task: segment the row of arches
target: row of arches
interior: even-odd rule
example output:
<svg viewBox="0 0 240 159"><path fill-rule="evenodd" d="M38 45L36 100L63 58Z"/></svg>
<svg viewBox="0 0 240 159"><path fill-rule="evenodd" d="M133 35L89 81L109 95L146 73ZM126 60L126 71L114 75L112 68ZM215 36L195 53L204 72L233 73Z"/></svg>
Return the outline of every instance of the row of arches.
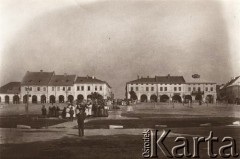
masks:
<svg viewBox="0 0 240 159"><path fill-rule="evenodd" d="M31 101L30 99L29 101L30 97L29 95L29 99L27 99L27 95L24 95L23 98L23 103L27 103L27 100L30 102L37 104L39 100L41 103L45 103L47 102L47 98L46 95L41 95L40 97L40 101L36 95L34 95L31 97ZM20 102L20 97L18 95L14 95L13 98L13 104L19 104ZM52 103L56 103L56 97L54 95L50 95L52 96L49 96L49 102ZM63 95L59 95L58 98L59 103L64 103L65 101L65 97ZM7 104L11 103L10 102L10 97L11 96L8 95L4 96L4 102ZM80 103L84 98L85 97L81 94L80 93L77 97L77 99ZM68 95L67 100L67 101L72 102L74 101L74 96L72 95ZM87 98L91 98L92 95L88 95ZM2 102L2 98L0 96L0 102Z"/></svg>
<svg viewBox="0 0 240 159"><path fill-rule="evenodd" d="M13 104L19 104L20 102L20 97L18 95L14 95L13 98ZM10 97L7 95L5 95L4 98L4 102L7 104L11 103L10 102ZM0 98L0 102L2 102L1 96Z"/></svg>
<svg viewBox="0 0 240 159"><path fill-rule="evenodd" d="M168 95L161 95L160 98L160 102L166 102L170 99ZM179 95L175 95L172 97L173 101L176 101L181 102L182 100L180 96ZM147 95L143 94L142 96L141 94L140 101L143 102L147 102L148 100ZM157 96L155 95L151 95L150 97L150 101L153 102L157 102Z"/></svg>
<svg viewBox="0 0 240 159"><path fill-rule="evenodd" d="M49 103L56 103L56 97L54 95L50 95L49 98ZM58 98L59 103L64 103L65 101L66 103L65 98L63 95L59 95ZM46 95L41 95L40 100L41 103L46 103L47 101ZM35 95L33 95L31 101L31 102L36 104L37 102L38 104L38 97ZM80 103L84 98L85 97L81 94L80 93L77 97L77 99ZM74 96L72 95L68 95L67 100L67 101L72 102L74 101ZM23 98L23 103L26 103L27 101L27 95L24 95ZM88 95L87 98L91 98L91 95Z"/></svg>
<svg viewBox="0 0 240 159"><path fill-rule="evenodd" d="M170 97L167 95L161 95L160 98L160 102L165 102L169 101ZM178 102L182 102L182 99L180 95L175 95L172 97L172 101ZM148 100L147 95L143 94L142 96L141 94L140 101L143 102L147 102ZM213 103L213 97L212 95L208 95L207 94L206 99L209 103ZM150 97L150 101L153 102L157 102L157 96L155 95L151 95ZM193 100L191 95L185 95L184 98L185 101L191 101ZM200 95L196 95L195 98L195 100L202 100L202 96Z"/></svg>

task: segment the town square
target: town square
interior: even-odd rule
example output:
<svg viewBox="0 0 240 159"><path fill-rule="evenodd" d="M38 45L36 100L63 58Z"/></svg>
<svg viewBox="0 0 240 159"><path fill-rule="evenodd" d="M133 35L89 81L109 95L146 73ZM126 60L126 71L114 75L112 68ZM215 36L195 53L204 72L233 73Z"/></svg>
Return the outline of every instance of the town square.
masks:
<svg viewBox="0 0 240 159"><path fill-rule="evenodd" d="M240 158L240 47L239 28L240 14L239 10L240 4L238 0L211 0L207 1L193 0L161 0L157 1L137 0L126 1L118 0L111 1L103 0L52 0L48 1L34 0L3 0L0 6L0 115L0 159L7 159L103 159L178 158Z"/></svg>

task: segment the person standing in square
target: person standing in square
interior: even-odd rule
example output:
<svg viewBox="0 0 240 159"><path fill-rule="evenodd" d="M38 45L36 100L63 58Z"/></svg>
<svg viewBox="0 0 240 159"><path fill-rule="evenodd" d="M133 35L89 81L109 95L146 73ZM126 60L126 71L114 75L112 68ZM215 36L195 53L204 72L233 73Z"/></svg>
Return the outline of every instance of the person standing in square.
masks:
<svg viewBox="0 0 240 159"><path fill-rule="evenodd" d="M86 117L85 111L82 109L80 109L78 114L77 115L77 121L78 125L79 137L85 136L84 135L84 121Z"/></svg>

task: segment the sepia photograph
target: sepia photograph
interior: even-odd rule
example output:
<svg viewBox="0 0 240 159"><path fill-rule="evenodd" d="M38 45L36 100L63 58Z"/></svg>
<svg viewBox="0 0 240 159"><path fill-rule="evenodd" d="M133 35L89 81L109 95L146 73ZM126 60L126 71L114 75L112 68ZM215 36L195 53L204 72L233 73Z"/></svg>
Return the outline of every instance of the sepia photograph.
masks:
<svg viewBox="0 0 240 159"><path fill-rule="evenodd" d="M47 0L0 0L0 159L116 159L173 158L240 158L240 0Z"/></svg>

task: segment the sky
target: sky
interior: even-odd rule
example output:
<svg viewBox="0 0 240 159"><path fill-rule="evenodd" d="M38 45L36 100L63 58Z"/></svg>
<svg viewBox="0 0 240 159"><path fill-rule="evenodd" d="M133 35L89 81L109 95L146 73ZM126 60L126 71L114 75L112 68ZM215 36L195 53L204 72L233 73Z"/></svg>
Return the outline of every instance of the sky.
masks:
<svg viewBox="0 0 240 159"><path fill-rule="evenodd" d="M125 84L129 81L136 79L138 75L144 77L164 76L168 74L184 76L187 82L194 73L200 74L202 79L221 84L240 74L240 30L240 1L236 0L149 0L116 1L92 0L88 1L82 0L50 0L46 1L38 0L1 0L0 7L0 84L3 85L11 81L21 81L26 71L53 71L57 74L67 73L82 76L93 76L106 81L113 87L113 91L116 97L124 97Z"/></svg>

